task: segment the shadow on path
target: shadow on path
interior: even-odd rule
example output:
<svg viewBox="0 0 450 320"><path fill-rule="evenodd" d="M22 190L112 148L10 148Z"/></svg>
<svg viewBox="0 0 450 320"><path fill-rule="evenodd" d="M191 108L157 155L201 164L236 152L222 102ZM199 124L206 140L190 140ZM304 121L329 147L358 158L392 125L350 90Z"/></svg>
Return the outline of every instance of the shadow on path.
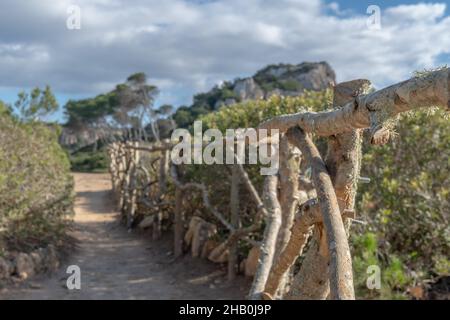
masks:
<svg viewBox="0 0 450 320"><path fill-rule="evenodd" d="M187 255L173 263L171 253L172 240L170 234L158 241L152 241L148 234L135 231L130 233L119 224L118 214L114 209L110 189L110 180L107 174L74 174L77 194L75 205L75 227L72 235L78 240L78 248L55 274L39 276L25 283L0 291L0 299L170 299L243 299L249 287L249 279L239 278L231 284L226 281L224 268L200 259L195 259ZM67 270L68 265L78 265L81 270L81 290L69 291L66 286Z"/></svg>

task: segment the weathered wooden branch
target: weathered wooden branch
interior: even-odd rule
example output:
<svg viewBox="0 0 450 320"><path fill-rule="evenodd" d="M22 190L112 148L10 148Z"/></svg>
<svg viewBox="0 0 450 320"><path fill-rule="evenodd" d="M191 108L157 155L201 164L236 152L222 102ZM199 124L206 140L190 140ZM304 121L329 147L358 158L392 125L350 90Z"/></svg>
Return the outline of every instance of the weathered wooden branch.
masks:
<svg viewBox="0 0 450 320"><path fill-rule="evenodd" d="M230 219L231 223L235 229L240 229L239 206L239 191L240 179L239 172L234 164L231 169L231 176L230 199ZM229 248L228 263L228 281L234 281L236 274L236 266L238 262L238 247L236 242Z"/></svg>
<svg viewBox="0 0 450 320"><path fill-rule="evenodd" d="M129 196L128 195L127 214L127 228L131 228L134 221L135 216L137 207L137 191L136 172L137 172L136 168L139 161L139 151L135 149L131 152L130 157L131 157L130 164L129 175L127 179L129 180L128 184L129 186L128 190Z"/></svg>
<svg viewBox="0 0 450 320"><path fill-rule="evenodd" d="M263 241L261 245L260 255L257 269L249 295L249 298L253 300L260 300L266 284L272 265L275 252L278 232L281 225L281 208L278 199L277 184L278 186L278 177L274 175L275 176L267 176L264 185L264 197L265 207L267 211L266 221L266 225L264 233Z"/></svg>
<svg viewBox="0 0 450 320"><path fill-rule="evenodd" d="M204 205L228 230L233 231L234 228L217 209L213 207L209 199L208 191L205 185L197 183L186 183L184 184L179 180L177 171L176 166L172 164L171 169L171 176L176 186L182 190L192 189L196 189L201 191Z"/></svg>
<svg viewBox="0 0 450 320"><path fill-rule="evenodd" d="M328 244L326 235L323 229L323 224L318 223L313 229L313 233L307 247L307 249L302 260L301 268L292 281L289 291L282 299L295 300L323 300L328 298L330 290L329 279L329 267L330 259L328 251Z"/></svg>
<svg viewBox="0 0 450 320"><path fill-rule="evenodd" d="M164 143L160 145L155 145L147 147L143 146L129 145L126 146L127 149L137 150L140 151L151 152L149 153L164 151L171 150L174 145L170 143Z"/></svg>
<svg viewBox="0 0 450 320"><path fill-rule="evenodd" d="M138 200L139 203L151 209L159 208L163 208L171 206L172 204L171 202L165 201L161 202L151 201L146 197L145 196L141 196Z"/></svg>
<svg viewBox="0 0 450 320"><path fill-rule="evenodd" d="M289 145L288 139L285 136L281 138L280 145L280 158L279 181L280 195L279 193L280 204L282 211L282 223L277 241L277 252L281 252L285 247L290 237L290 230L293 224L295 212L295 210L298 204L298 191L300 167L300 161L301 159L299 149Z"/></svg>
<svg viewBox="0 0 450 320"><path fill-rule="evenodd" d="M168 150L163 150L162 153L160 160L159 177L159 197L160 197L166 193L167 189L167 174L169 170L169 152L171 152L167 149Z"/></svg>
<svg viewBox="0 0 450 320"><path fill-rule="evenodd" d="M371 128L372 144L380 144L386 142L389 137L387 132L389 119L400 113L415 109L434 106L450 109L450 69L445 68L440 70L431 72L425 75L412 78L408 80L372 93L360 96L339 109L322 112L304 112L276 117L263 123L258 127L268 129L278 129L282 132L286 132L291 127L299 126L306 132L311 132L323 136L328 136L350 131L354 129Z"/></svg>
<svg viewBox="0 0 450 320"><path fill-rule="evenodd" d="M328 149L326 157L326 165L334 185L335 191L342 216L346 217L346 210L353 210L353 205L356 192L356 181L360 171L362 134L361 129L354 129L354 130L331 136L328 140ZM323 228L323 224L315 224L316 231L312 241L317 242L309 246L307 254L301 269L294 278L294 283L289 294L289 298L302 299L324 299L328 296L330 291L329 278L329 266L328 246ZM360 95L367 93L370 87L370 81L361 79L352 81L340 83L334 87L333 107L336 109L353 100ZM345 217L344 222L347 230L350 224L350 220ZM314 263L309 266L308 263Z"/></svg>
<svg viewBox="0 0 450 320"><path fill-rule="evenodd" d="M331 136L328 140L328 149L325 161L334 185L335 190L341 212L348 210L354 210L354 205L362 157L362 129L354 129L347 132ZM338 84L334 89L334 107L338 108L354 98L359 94L364 94L370 86L370 81L366 80L356 80Z"/></svg>
<svg viewBox="0 0 450 320"><path fill-rule="evenodd" d="M236 164L236 168L238 173L239 173L241 180L246 187L252 199L255 203L258 211L259 216L263 215L267 213L264 207L264 204L259 195L256 189L252 183L249 177L242 164Z"/></svg>
<svg viewBox="0 0 450 320"><path fill-rule="evenodd" d="M182 193L182 189L177 187L175 191L175 202L174 225L174 254L175 258L180 257L183 253L184 226L185 219L182 206L183 198Z"/></svg>
<svg viewBox="0 0 450 320"><path fill-rule="evenodd" d="M267 216L267 211L264 206L263 202L260 197L257 191L253 185L247 173L241 164L235 164L236 168L242 182L245 185L257 207L257 212L251 225L246 227L240 228L231 232L231 233L225 242L224 242L212 251L209 256L209 260L216 260L232 245L240 239L244 238L251 233L257 231L261 226L263 216Z"/></svg>
<svg viewBox="0 0 450 320"><path fill-rule="evenodd" d="M311 227L322 221L321 214L317 204L317 200L316 199L305 202L300 208L292 228L292 233L288 243L287 244L272 268L264 290L265 294L272 299L274 298L284 275L292 266L295 262L297 258L301 255L309 237L311 231Z"/></svg>
<svg viewBox="0 0 450 320"><path fill-rule="evenodd" d="M276 262L288 243L291 236L291 229L293 225L295 215L295 211L297 207L299 198L299 185L300 163L301 162L300 151L295 147L289 144L288 138L284 134L280 141L279 150L279 159L279 198L282 215L282 220L277 240L274 261ZM285 273L281 278L281 281L278 287L279 291L278 297L279 296L283 295L287 284L289 274Z"/></svg>
<svg viewBox="0 0 450 320"><path fill-rule="evenodd" d="M149 183L150 185L151 180L151 176L150 173L147 168L146 168L142 166L137 166L137 170L139 170L143 172L145 176L147 186Z"/></svg>
<svg viewBox="0 0 450 320"><path fill-rule="evenodd" d="M318 195L319 203L326 232L330 257L330 286L332 299L354 299L352 264L348 242L338 203L331 179L319 152L309 136L307 136L299 127L295 127L288 130L290 142L298 147L312 168L312 177Z"/></svg>
<svg viewBox="0 0 450 320"><path fill-rule="evenodd" d="M209 198L208 191L205 185L197 183L186 183L184 184L179 180L175 165L171 165L171 175L176 187L182 190L186 190L191 188L196 189L201 191L204 205L231 233L227 240L212 251L208 258L214 261L224 253L228 249L240 239L245 239L248 234L258 230L261 224L262 216L264 216L266 212L262 201L242 165L236 164L236 169L242 181L250 193L257 206L258 210L255 218L253 224L247 227L237 229L230 223L229 223L219 211L211 205Z"/></svg>

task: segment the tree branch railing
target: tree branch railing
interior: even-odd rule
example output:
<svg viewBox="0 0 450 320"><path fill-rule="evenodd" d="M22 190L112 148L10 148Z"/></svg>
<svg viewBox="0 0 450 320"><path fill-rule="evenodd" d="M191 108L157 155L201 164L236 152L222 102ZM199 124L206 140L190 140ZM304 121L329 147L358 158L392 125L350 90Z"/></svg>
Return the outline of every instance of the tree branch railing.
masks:
<svg viewBox="0 0 450 320"><path fill-rule="evenodd" d="M375 92L369 93L370 81L358 80L341 83L334 87L333 109L325 112L304 112L276 117L261 123L259 129L278 129L282 134L283 149L280 153L280 170L277 175L266 177L264 192L261 197L241 164L234 164L231 171L230 218L211 203L207 185L195 182L182 182L177 165L167 165L168 155L175 144L169 141L161 141L150 145L133 142L114 142L109 146L110 168L113 190L120 208L130 227L140 204L147 208L159 211L172 205L166 195L174 190L166 187L169 179L175 189L173 208L174 214L174 253L176 258L183 254L183 242L186 225L183 200L188 189L200 192L203 205L228 233L225 240L211 249L207 256L213 261L221 261L225 253L229 254L229 279L234 279L237 261L236 244L241 240L260 246L260 254L255 276L249 297L253 299L276 299L282 297L293 299L354 299L351 258L348 240L349 227L355 216L354 205L358 183L367 182L367 178L360 178L362 129L370 128L371 144L386 144L391 136L393 120L398 114L412 110L435 106L450 110L450 69L442 69L424 74ZM257 210L249 225L241 226L239 214L239 183L245 187ZM312 135L326 137L329 146L326 157L321 156L312 139ZM255 243L251 235L260 232L265 218L266 227L262 241ZM305 257L297 274L292 274L292 266L303 253ZM143 162L144 154L152 155L153 162L148 169ZM302 171L306 168L312 168L312 181L305 179ZM144 186L137 184L138 177L144 181ZM159 169L154 166L159 160Z"/></svg>

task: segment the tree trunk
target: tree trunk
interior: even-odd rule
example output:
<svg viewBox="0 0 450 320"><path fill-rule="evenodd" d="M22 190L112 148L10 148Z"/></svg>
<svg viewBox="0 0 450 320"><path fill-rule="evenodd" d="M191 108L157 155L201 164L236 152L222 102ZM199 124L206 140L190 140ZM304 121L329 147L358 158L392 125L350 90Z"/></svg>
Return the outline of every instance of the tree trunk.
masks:
<svg viewBox="0 0 450 320"><path fill-rule="evenodd" d="M153 118L150 122L150 127L152 131L152 133L156 142L160 142L160 138L158 130L156 121L154 121Z"/></svg>

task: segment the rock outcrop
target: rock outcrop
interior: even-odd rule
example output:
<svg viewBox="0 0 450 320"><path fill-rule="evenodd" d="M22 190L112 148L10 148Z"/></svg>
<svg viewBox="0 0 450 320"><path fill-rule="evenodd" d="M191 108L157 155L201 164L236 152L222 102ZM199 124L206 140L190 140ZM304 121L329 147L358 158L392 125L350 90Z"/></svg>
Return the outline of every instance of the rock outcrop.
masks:
<svg viewBox="0 0 450 320"><path fill-rule="evenodd" d="M190 106L181 106L173 116L179 128L187 128L200 116L219 109L219 108L229 106L244 101L253 100L266 99L274 95L287 96L299 96L306 90L318 91L326 89L336 82L335 73L331 67L327 62L304 62L296 65L290 64L284 64L270 65L259 71L251 77L237 79L233 81L226 81L207 92L198 94L194 96L194 103Z"/></svg>
<svg viewBox="0 0 450 320"><path fill-rule="evenodd" d="M265 94L261 87L259 86L253 78L245 78L247 79L237 80L234 86L233 91L237 96L238 99L242 101L247 100L255 100L264 98Z"/></svg>
<svg viewBox="0 0 450 320"><path fill-rule="evenodd" d="M329 87L336 82L335 73L327 62L321 62L315 63L305 62L297 65L285 64L271 65L257 72L254 76L246 78L238 79L233 82L226 82L206 93L198 95L193 106L200 105L207 106L209 109L216 110L221 107L231 105L241 101L264 99L274 95L289 96L296 96L300 95L306 90L320 91Z"/></svg>

